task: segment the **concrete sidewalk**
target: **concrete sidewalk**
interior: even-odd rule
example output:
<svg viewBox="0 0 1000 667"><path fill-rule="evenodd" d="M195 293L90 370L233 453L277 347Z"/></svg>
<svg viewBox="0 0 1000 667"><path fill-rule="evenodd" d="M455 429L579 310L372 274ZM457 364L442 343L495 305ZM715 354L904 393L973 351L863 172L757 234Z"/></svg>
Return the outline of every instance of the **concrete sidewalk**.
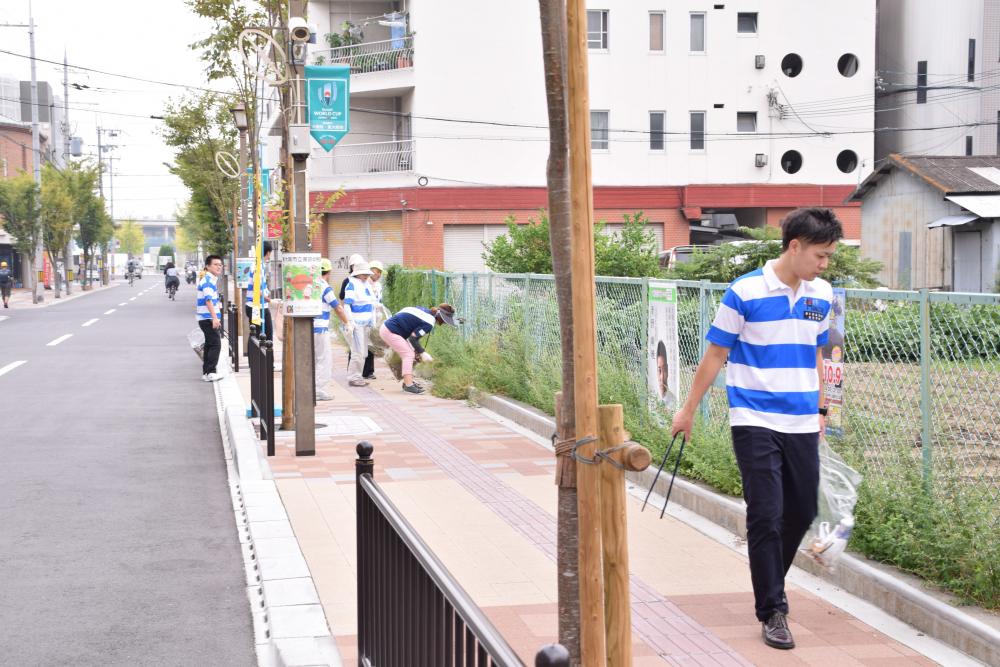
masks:
<svg viewBox="0 0 1000 667"><path fill-rule="evenodd" d="M71 293L67 296L63 290L60 298L56 299L54 290L45 290L43 303L34 305L32 289L18 288L12 290L11 297L9 301L9 309L4 309L0 305L0 315L3 310L11 310L29 308L41 308L65 302L117 286L122 281L112 281L108 286L94 285L92 289L84 291L78 283L73 284Z"/></svg>
<svg viewBox="0 0 1000 667"><path fill-rule="evenodd" d="M554 457L545 441L488 412L457 401L404 394L385 366L377 365L378 379L366 388L348 388L344 371L334 373L333 401L319 403L316 457L294 457L294 435L279 433L270 468L345 664L356 662L355 444L362 439L374 444L375 479L528 665L539 647L557 636ZM658 512L640 512L641 496L629 499L629 531L635 665L720 665L880 665L977 664L965 656L795 568L789 577L790 622L799 648L784 653L764 646L755 616L744 546L732 535L684 510L674 508L660 521ZM346 369L346 352L335 345L334 368ZM241 372L237 379L248 402L250 375Z"/></svg>

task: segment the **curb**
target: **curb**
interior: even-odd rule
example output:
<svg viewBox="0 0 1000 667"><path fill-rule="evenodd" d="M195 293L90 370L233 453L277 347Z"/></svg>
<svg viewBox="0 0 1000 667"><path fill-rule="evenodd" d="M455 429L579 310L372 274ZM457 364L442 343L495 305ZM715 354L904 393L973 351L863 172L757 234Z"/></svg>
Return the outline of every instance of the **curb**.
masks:
<svg viewBox="0 0 1000 667"><path fill-rule="evenodd" d="M1000 666L1000 631L939 600L904 581L870 565L862 558L844 552L840 557L835 572L828 572L805 556L797 556L795 564L802 569L877 607L922 632L988 665ZM745 539L745 505L742 501L720 494L701 485L678 476L674 484L671 500ZM554 419L541 411L508 398L487 394L471 387L468 399L547 439L556 431ZM649 488L655 475L655 468L625 475L628 480L644 488ZM661 475L654 490L665 496L670 475Z"/></svg>
<svg viewBox="0 0 1000 667"><path fill-rule="evenodd" d="M244 559L247 593L253 620L255 647L259 667L296 667L313 666L344 667L339 652L332 636L310 572L286 513L253 425L247 417L243 396L233 374L229 374L214 384L235 519Z"/></svg>

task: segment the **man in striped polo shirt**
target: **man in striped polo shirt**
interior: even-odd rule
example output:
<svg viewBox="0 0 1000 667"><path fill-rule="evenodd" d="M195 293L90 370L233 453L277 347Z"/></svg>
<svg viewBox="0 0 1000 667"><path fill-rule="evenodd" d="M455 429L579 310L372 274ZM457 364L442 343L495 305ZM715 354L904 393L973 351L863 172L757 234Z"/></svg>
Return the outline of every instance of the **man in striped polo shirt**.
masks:
<svg viewBox="0 0 1000 667"><path fill-rule="evenodd" d="M216 255L209 255L205 262L205 273L197 287L196 318L205 338L205 345L203 353L203 374L202 379L207 382L219 380L222 376L217 373L217 365L221 348L221 319L222 315L219 303L220 299L217 287L217 280L223 269L222 257Z"/></svg>
<svg viewBox="0 0 1000 667"><path fill-rule="evenodd" d="M261 308L262 332L272 339L276 336L273 331L269 307L270 295L268 284L268 270L267 265L270 259L272 248L271 242L262 241L261 265L262 269L260 289L261 296L260 300ZM251 268L248 278L250 286L246 289L245 310L248 320L252 319L253 299L253 287L255 268Z"/></svg>
<svg viewBox="0 0 1000 667"><path fill-rule="evenodd" d="M674 415L672 432L690 434L695 409L728 358L726 377L733 445L742 480L747 510L748 550L756 613L766 645L788 650L795 646L787 621L788 607L783 581L806 532L816 515L819 477L818 443L825 413L822 391L822 348L827 342L832 293L831 284L820 278L843 235L841 224L829 209L811 208L794 210L782 222L782 255L761 268L735 280L728 288L707 338L710 345L698 367L685 405Z"/></svg>
<svg viewBox="0 0 1000 667"><path fill-rule="evenodd" d="M332 363L330 349L330 337L329 332L331 310L335 312L344 326L345 336L350 340L354 327L353 323L347 316L334 290L328 283L329 276L332 269L332 264L328 258L321 258L321 278L319 282L321 299L322 314L315 317L313 321L315 374L314 372L316 399L320 401L332 400L333 396L325 390L332 378Z"/></svg>

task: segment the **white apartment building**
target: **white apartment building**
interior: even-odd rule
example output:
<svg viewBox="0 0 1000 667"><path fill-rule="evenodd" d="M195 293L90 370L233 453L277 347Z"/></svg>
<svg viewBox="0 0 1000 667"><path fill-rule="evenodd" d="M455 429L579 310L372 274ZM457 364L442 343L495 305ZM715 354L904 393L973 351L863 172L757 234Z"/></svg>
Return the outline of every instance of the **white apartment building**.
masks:
<svg viewBox="0 0 1000 667"><path fill-rule="evenodd" d="M741 0L728 2L595 0L589 4L588 26L595 218L620 223L623 214L644 211L663 247L711 241L736 225L774 224L792 207L811 205L834 206L845 223L849 239L860 237L858 208L843 202L872 167L874 156L873 114L816 114L847 100L874 108L876 1L852 0L823 5L795 0ZM317 242L335 262L355 251L382 261L460 270L483 270L481 243L504 232L503 219L512 214L522 223L546 206L547 121L538 4L533 0L514 0L499 5L478 0L408 0L404 2L310 1L308 20L318 27L319 40L308 59L351 63L351 133L329 154L316 145L308 168L314 211L326 211L326 222ZM348 195L332 205L327 195L343 186ZM324 36L334 32L333 49Z"/></svg>
<svg viewBox="0 0 1000 667"><path fill-rule="evenodd" d="M877 46L878 86L876 126L902 130L879 132L876 138L876 157L881 160L891 153L940 156L1000 155L1000 0L957 0L945 3L898 0L879 0Z"/></svg>

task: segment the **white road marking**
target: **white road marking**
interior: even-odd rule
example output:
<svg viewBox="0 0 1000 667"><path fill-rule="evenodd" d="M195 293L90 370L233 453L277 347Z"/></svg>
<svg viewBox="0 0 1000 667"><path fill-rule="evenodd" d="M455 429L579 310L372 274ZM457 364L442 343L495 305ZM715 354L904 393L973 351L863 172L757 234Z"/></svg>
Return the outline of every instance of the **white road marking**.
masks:
<svg viewBox="0 0 1000 667"><path fill-rule="evenodd" d="M123 302L118 304L119 306L123 306L127 305L126 302Z"/></svg>
<svg viewBox="0 0 1000 667"><path fill-rule="evenodd" d="M20 360L8 364L0 369L0 377L7 373L26 363L26 360Z"/></svg>
<svg viewBox="0 0 1000 667"><path fill-rule="evenodd" d="M88 327L99 320L98 318L94 318L82 324L82 327Z"/></svg>
<svg viewBox="0 0 1000 667"><path fill-rule="evenodd" d="M133 297L129 299L129 301L133 301L137 298L135 297Z"/></svg>
<svg viewBox="0 0 1000 667"><path fill-rule="evenodd" d="M0 322L4 321L4 320L8 319L8 316L0 316Z"/></svg>
<svg viewBox="0 0 1000 667"><path fill-rule="evenodd" d="M55 346L68 339L74 335L72 334L66 334L48 343L47 346Z"/></svg>
<svg viewBox="0 0 1000 667"><path fill-rule="evenodd" d="M105 312L104 315L109 315L115 312L115 309L113 308Z"/></svg>

